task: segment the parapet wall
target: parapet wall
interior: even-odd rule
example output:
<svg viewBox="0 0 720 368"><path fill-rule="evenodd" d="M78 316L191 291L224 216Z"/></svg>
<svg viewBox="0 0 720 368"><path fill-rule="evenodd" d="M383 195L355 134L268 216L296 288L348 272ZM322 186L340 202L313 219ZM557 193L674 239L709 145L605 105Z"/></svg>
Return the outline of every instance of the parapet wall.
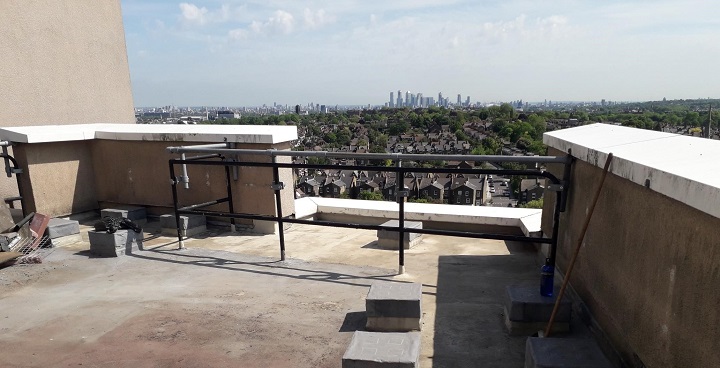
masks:
<svg viewBox="0 0 720 368"><path fill-rule="evenodd" d="M596 124L591 126L546 133L544 141L550 146L549 155L563 155L569 148L577 159L572 169L567 211L561 215L557 264L561 273L566 269L600 178L607 152L612 152L615 157L587 233L570 284L592 316L604 339L618 352L625 365L632 367L720 367L720 291L720 219L715 211L719 208L717 174L709 168L694 170L698 162L690 157L720 153L720 142L640 130ZM543 229L546 234L551 231L554 196L546 194ZM563 168L551 166L548 170L561 177Z"/></svg>

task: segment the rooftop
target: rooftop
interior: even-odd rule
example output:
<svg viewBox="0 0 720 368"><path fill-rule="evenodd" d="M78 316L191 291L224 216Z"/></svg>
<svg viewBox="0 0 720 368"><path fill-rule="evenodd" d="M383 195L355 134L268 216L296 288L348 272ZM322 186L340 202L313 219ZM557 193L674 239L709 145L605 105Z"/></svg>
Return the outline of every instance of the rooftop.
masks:
<svg viewBox="0 0 720 368"><path fill-rule="evenodd" d="M246 367L337 367L353 332L364 327L364 298L372 281L384 279L402 282L421 282L423 287L422 367L472 366L479 359L494 367L515 367L523 365L525 337L508 337L504 326L501 303L506 285L537 281L534 249L525 245L496 241L424 235L419 245L406 251L407 273L396 277L397 252L376 248L376 232L293 224L285 233L288 261L278 262L278 236L223 232L217 228L200 237L186 241L187 250L178 251L175 239L154 235L146 236L145 251L121 258L90 258L87 241L56 249L42 265L16 266L0 270L0 284L4 290L2 338L5 353L0 356L0 366L21 361L31 366L94 364L98 366L127 367L155 366L164 362L170 365L234 367L240 358Z"/></svg>

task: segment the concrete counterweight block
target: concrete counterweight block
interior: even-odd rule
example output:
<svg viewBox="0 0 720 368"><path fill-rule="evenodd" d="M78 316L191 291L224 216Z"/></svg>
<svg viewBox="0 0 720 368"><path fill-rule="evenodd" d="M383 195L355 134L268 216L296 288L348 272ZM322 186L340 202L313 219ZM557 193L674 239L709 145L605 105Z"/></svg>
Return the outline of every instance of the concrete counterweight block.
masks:
<svg viewBox="0 0 720 368"><path fill-rule="evenodd" d="M526 342L526 349L525 368L612 368L613 366L604 355L598 346L595 340L587 338L552 338L529 337Z"/></svg>
<svg viewBox="0 0 720 368"><path fill-rule="evenodd" d="M101 218L107 216L116 218L120 218L122 217L127 218L132 221L141 226L147 224L147 216L145 207L130 206L120 205L113 208L103 209L101 211Z"/></svg>
<svg viewBox="0 0 720 368"><path fill-rule="evenodd" d="M377 230L378 242L378 247L383 249L398 250L398 246L399 232L390 230ZM403 245L404 249L409 249L421 241L421 234L415 233L405 233L404 236ZM404 229L422 229L422 222L410 221L404 221ZM394 227L399 227L399 220L391 220L382 224L381 226Z"/></svg>
<svg viewBox="0 0 720 368"><path fill-rule="evenodd" d="M382 333L374 332L356 331L353 335L352 339L342 359L342 368L411 368L418 367L420 348L420 333L416 332L398 333Z"/></svg>
<svg viewBox="0 0 720 368"><path fill-rule="evenodd" d="M130 254L134 251L139 251L143 250L143 246L142 241L143 237L143 233L136 233L132 230L125 230L123 229L111 234L104 231L96 231L92 230L88 232L90 244L90 250L91 254L101 257L117 257Z"/></svg>
<svg viewBox="0 0 720 368"><path fill-rule="evenodd" d="M366 309L367 321L366 328L371 331L389 331L400 332L416 330L421 330L422 318L421 298L422 294L422 286L418 283L410 283L378 282L371 285L370 289L366 298Z"/></svg>
<svg viewBox="0 0 720 368"><path fill-rule="evenodd" d="M552 313L557 296L559 290L554 290L554 297L545 297L540 295L539 285L521 285L519 286L508 286L506 290L505 311L505 321L510 335L531 335L541 330L545 329ZM553 333L569 332L572 305L568 297L563 297L553 324Z"/></svg>
<svg viewBox="0 0 720 368"><path fill-rule="evenodd" d="M180 215L180 225L181 235L184 237L194 236L207 230L206 221L206 217L202 215L189 214L191 215ZM177 227L175 218L175 214L166 214L159 217L162 230L163 236L177 237Z"/></svg>
<svg viewBox="0 0 720 368"><path fill-rule="evenodd" d="M46 234L54 246L61 246L78 242L82 240L80 233L79 222L77 221L57 218L50 219L46 230Z"/></svg>

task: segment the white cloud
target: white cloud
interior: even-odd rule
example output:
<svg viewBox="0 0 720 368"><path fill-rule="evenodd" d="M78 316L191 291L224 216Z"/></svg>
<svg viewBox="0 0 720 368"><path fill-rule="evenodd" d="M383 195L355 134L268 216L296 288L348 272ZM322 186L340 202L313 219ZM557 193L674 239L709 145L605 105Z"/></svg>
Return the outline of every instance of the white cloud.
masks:
<svg viewBox="0 0 720 368"><path fill-rule="evenodd" d="M179 5L181 12L181 21L187 24L192 24L203 25L208 22L208 9L204 7L199 7L193 4L185 3L180 3Z"/></svg>
<svg viewBox="0 0 720 368"><path fill-rule="evenodd" d="M334 16L330 15L323 9L321 9L315 12L307 8L304 11L304 24L307 28L314 29L319 28L327 24L334 23L336 19Z"/></svg>
<svg viewBox="0 0 720 368"><path fill-rule="evenodd" d="M247 30L243 29L233 29L228 32L228 36L230 40L237 41L243 40L247 39L248 35L248 34Z"/></svg>

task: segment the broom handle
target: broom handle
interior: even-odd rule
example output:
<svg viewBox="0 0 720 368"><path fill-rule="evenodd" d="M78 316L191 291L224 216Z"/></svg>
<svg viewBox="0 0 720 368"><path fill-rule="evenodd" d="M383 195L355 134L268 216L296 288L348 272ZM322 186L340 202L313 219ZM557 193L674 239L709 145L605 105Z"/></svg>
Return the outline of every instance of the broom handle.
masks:
<svg viewBox="0 0 720 368"><path fill-rule="evenodd" d="M613 157L613 153L609 153L605 163L601 180L596 192L587 216L583 225L580 236L567 270L560 290L553 309L547 326L545 332L545 337L549 336L561 301L563 297L577 258L582 244L596 205L598 200Z"/></svg>

